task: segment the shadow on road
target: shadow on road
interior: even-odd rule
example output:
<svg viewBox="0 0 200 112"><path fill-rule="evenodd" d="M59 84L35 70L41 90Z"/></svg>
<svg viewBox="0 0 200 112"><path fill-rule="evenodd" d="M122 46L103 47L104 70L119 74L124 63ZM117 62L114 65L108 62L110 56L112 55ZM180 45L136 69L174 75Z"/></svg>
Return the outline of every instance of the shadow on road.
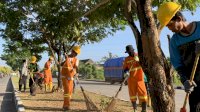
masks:
<svg viewBox="0 0 200 112"><path fill-rule="evenodd" d="M26 106L24 107L28 110L37 111L42 111L40 112L45 111L62 111L62 108L58 108L46 107L32 107Z"/></svg>
<svg viewBox="0 0 200 112"><path fill-rule="evenodd" d="M0 112L16 112L15 105L13 97L13 89L11 81L11 79L10 77L7 83L6 89L5 93L3 90L4 93L1 93L1 96L3 96L3 100L1 105L1 109Z"/></svg>
<svg viewBox="0 0 200 112"><path fill-rule="evenodd" d="M95 85L93 84L98 85L112 85L106 82L101 82L89 81L81 81L80 84L91 85Z"/></svg>
<svg viewBox="0 0 200 112"><path fill-rule="evenodd" d="M62 101L64 100L60 100L46 99L32 99L22 98L22 100L26 100L29 101L27 100L34 101ZM71 101L76 102L85 102L85 100L81 99L71 99Z"/></svg>
<svg viewBox="0 0 200 112"><path fill-rule="evenodd" d="M32 99L22 98L22 100L26 100L26 101L30 100L31 101L64 101L62 100L58 100L46 99Z"/></svg>
<svg viewBox="0 0 200 112"><path fill-rule="evenodd" d="M55 112L59 111L63 111L63 109L62 108L58 108L44 107L30 107L26 106L25 108L29 110L39 111L43 112L41 111L50 111L54 112L57 111ZM87 110L73 109L72 109L69 111L66 112L87 112Z"/></svg>

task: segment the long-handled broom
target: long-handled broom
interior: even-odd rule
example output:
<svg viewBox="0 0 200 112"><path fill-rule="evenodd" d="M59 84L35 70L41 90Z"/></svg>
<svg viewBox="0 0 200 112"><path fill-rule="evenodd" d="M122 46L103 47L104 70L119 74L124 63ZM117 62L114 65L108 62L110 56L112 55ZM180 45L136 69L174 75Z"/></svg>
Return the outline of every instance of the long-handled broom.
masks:
<svg viewBox="0 0 200 112"><path fill-rule="evenodd" d="M80 78L76 77L78 84L79 84L84 97L86 105L88 111L93 111L98 112L99 110L97 106L95 104L86 94L82 86L79 81L79 79Z"/></svg>
<svg viewBox="0 0 200 112"><path fill-rule="evenodd" d="M111 101L105 109L106 112L112 112L113 109L116 103L119 92L121 91L124 84L127 80L129 77L130 76L126 76L122 83L121 84L117 92L114 97L113 97Z"/></svg>
<svg viewBox="0 0 200 112"><path fill-rule="evenodd" d="M86 94L81 84L80 83L78 76L76 77L78 84L79 82L80 87L84 97L87 109L87 111L93 111L98 112L99 110L97 106L96 106L94 102L92 102L92 101ZM80 39L79 37L78 40L71 46L72 47L67 50L70 51L73 47ZM64 46L64 45L63 43L63 49L65 53L66 51L66 50ZM73 67L70 62L70 67L71 65L73 69ZM64 53L65 57L67 54Z"/></svg>
<svg viewBox="0 0 200 112"><path fill-rule="evenodd" d="M193 66L192 71L190 78L190 82L192 82L193 81L196 70L196 69L199 59L200 54L197 54L195 58L195 61ZM186 112L186 108L187 100L189 96L189 93L186 93L186 94L183 106L180 110L180 112Z"/></svg>

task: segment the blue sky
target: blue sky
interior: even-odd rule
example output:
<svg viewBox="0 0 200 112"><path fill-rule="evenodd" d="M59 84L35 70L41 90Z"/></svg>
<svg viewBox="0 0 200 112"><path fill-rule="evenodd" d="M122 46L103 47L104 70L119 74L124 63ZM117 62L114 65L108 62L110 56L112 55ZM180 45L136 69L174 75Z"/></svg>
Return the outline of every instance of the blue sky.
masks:
<svg viewBox="0 0 200 112"><path fill-rule="evenodd" d="M134 36L129 26L128 25L125 31L118 31L112 36L110 35L106 38L101 41L101 42L93 44L88 44L84 46L82 46L81 50L81 54L77 57L81 60L82 59L91 59L95 61L99 61L102 57L107 56L108 56L108 52L110 52L114 55L116 55L120 57L122 56L126 56L128 55L124 53L125 51L125 46L128 45L133 45L133 46L136 50L136 46ZM161 33L160 42L161 40L161 47L167 57L169 56L168 45L167 34L172 35L171 31L170 31L166 28L165 27ZM183 13L186 18L188 22L195 21L200 21L200 8L198 8L196 12L192 16L190 12L184 11ZM40 66L42 67L44 64L47 59L48 61L48 56L45 52L42 59L39 63ZM4 42L0 36L0 56L3 52L3 48L2 45ZM4 61L0 60L0 65L6 65ZM137 22L136 25L139 25Z"/></svg>

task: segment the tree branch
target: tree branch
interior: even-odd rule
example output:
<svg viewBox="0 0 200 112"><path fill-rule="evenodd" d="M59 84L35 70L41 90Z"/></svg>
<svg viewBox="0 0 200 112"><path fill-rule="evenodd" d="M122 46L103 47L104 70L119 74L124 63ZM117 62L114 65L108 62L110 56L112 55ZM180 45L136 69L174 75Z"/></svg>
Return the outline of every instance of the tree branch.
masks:
<svg viewBox="0 0 200 112"><path fill-rule="evenodd" d="M132 1L134 0L126 0L125 3L125 9L124 13L129 25L130 25L131 28L134 34L136 41L137 46L138 44L138 40L140 36L141 38L140 33L138 29L133 20L132 13L132 9L130 8L135 7L136 7L136 4L134 4L135 2ZM132 4L133 2L133 5Z"/></svg>
<svg viewBox="0 0 200 112"><path fill-rule="evenodd" d="M45 37L46 40L50 50L51 51L55 61L58 66L59 64L59 63L56 58L55 53L52 47L50 46L52 46L48 39Z"/></svg>
<svg viewBox="0 0 200 112"><path fill-rule="evenodd" d="M109 2L110 1L112 0L104 0L99 3L93 8L82 15L76 19L73 19L75 20L70 23L72 24L77 21L79 21L81 17L88 16L90 14L103 5Z"/></svg>

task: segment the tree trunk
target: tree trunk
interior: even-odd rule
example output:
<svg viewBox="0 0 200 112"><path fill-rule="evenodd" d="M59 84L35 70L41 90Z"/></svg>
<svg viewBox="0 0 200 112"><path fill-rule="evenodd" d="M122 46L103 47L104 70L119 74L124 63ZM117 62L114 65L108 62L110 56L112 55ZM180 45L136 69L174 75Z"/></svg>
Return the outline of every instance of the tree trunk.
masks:
<svg viewBox="0 0 200 112"><path fill-rule="evenodd" d="M58 75L57 79L58 83L58 88L62 89L62 85L61 74L61 66L59 65L57 65L58 71Z"/></svg>
<svg viewBox="0 0 200 112"><path fill-rule="evenodd" d="M58 83L58 88L62 89L62 85L61 74L61 65L62 64L57 64L58 71L58 75L57 79ZM58 59L59 63L63 62L62 61L61 56L62 58L61 53L60 51L57 55L58 55Z"/></svg>
<svg viewBox="0 0 200 112"><path fill-rule="evenodd" d="M150 93L152 97L152 101L153 109L156 112L175 112L174 91L172 83L172 78L170 74L170 68L164 55L161 50L159 37L158 32L153 15L151 8L151 0L136 0L137 4L137 11L140 23L141 31L142 48L143 52L138 54L144 54L140 57L142 57L142 63L143 67L147 68L147 71L149 75L150 79Z"/></svg>
<svg viewBox="0 0 200 112"><path fill-rule="evenodd" d="M150 92L152 103L153 111L156 112L175 112L175 111L174 91L172 82L172 77L170 73L170 67L161 49L160 44L159 35L155 22L151 8L151 1L153 0L135 0L136 5L137 9L137 17L138 15L141 31L139 36L136 28L134 23L130 24L130 21L129 24L133 31L136 38L138 51L139 56L142 67L147 74L150 79Z"/></svg>
<svg viewBox="0 0 200 112"><path fill-rule="evenodd" d="M62 56L61 55L62 45L60 44L61 45L57 48L53 43L52 44L50 39L49 41L46 35L46 38L45 38L48 45L53 56L57 66L58 70L58 75L57 79L58 83L58 88L60 88L61 90L62 86L61 73L61 65L60 65L62 60L61 59ZM55 51L58 57L58 59L56 59L55 53Z"/></svg>

